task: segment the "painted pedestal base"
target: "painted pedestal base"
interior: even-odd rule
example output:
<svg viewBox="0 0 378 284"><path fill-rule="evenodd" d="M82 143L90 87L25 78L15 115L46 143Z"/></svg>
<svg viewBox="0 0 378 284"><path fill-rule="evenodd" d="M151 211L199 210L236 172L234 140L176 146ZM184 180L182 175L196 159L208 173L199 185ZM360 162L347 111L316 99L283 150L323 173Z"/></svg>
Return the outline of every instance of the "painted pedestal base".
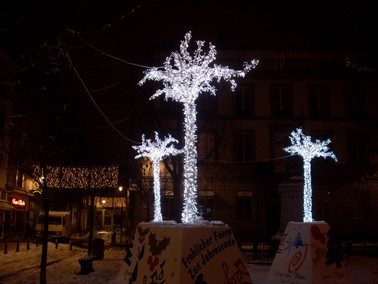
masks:
<svg viewBox="0 0 378 284"><path fill-rule="evenodd" d="M147 283L184 284L241 283L245 284L252 283L252 281L230 227L223 225L212 224L192 225L161 222L163 223L140 223L136 230L132 246L127 252L125 260L127 264L123 272L123 283Z"/></svg>
<svg viewBox="0 0 378 284"><path fill-rule="evenodd" d="M330 283L351 283L346 271L341 262L341 252L334 240L329 225L323 221L318 222L310 222L306 223L300 222L289 222L284 233L272 265L270 270L266 278L266 283L276 284L279 283L317 283L321 284Z"/></svg>

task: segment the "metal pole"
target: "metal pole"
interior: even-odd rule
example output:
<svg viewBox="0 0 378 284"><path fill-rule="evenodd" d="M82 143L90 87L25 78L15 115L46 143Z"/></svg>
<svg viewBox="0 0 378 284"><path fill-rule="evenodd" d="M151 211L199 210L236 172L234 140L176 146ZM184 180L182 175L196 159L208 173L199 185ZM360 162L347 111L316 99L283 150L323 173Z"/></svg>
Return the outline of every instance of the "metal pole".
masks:
<svg viewBox="0 0 378 284"><path fill-rule="evenodd" d="M90 223L89 230L88 247L88 255L91 255L92 253L92 243L93 239L94 223L94 213L95 215L94 208L94 194L92 191L91 195L91 199L90 214Z"/></svg>
<svg viewBox="0 0 378 284"><path fill-rule="evenodd" d="M120 232L120 244L122 247L122 240L123 224L123 199L121 196L121 217Z"/></svg>
<svg viewBox="0 0 378 284"><path fill-rule="evenodd" d="M93 188L91 191L91 173L89 173L88 182L88 188L90 192L91 197L90 216L89 232L88 245L88 255L91 255L92 253L92 247L94 224L94 213L95 215L94 209L94 205L95 199L94 192Z"/></svg>

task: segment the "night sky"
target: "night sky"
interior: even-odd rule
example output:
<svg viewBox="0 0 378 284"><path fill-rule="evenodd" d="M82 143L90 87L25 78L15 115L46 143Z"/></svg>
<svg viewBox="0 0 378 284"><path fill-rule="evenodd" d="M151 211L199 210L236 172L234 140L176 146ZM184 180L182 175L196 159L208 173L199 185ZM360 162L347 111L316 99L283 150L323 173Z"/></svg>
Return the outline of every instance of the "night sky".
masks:
<svg viewBox="0 0 378 284"><path fill-rule="evenodd" d="M53 120L59 126L50 131L48 136L53 136L55 144L76 146L76 153L89 152L82 160L107 147L106 154L98 154L100 160L124 158L137 136L129 132L128 118L134 115L138 100L135 96L147 91L136 84L142 78L144 68L116 60L102 54L106 53L125 61L150 66L152 62L148 55L153 46L165 47L172 51L176 51L186 32L192 31L193 40L210 41L219 47L303 48L346 49L363 47L377 50L376 38L378 34L378 12L373 1L355 1L354 5L342 2L338 5L332 1L225 1L173 1L169 0L141 1L112 0L104 1L95 0L71 1L9 1L0 3L0 43L14 61L15 71L6 77L6 84L16 84L19 91L29 94L48 103L38 108L34 105L28 109L29 121L33 120L31 115L37 113L45 120ZM109 126L104 115L123 133L125 138ZM90 91L98 106L94 105L85 88ZM147 99L141 96L139 103ZM111 140L112 147L108 147Z"/></svg>

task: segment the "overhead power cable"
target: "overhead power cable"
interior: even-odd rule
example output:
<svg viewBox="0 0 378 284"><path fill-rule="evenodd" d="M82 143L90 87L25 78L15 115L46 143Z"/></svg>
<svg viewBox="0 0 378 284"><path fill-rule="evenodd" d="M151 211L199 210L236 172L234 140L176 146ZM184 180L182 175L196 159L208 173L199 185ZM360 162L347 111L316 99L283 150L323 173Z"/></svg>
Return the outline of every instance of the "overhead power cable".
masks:
<svg viewBox="0 0 378 284"><path fill-rule="evenodd" d="M94 105L106 121L112 129L116 132L123 138L129 142L135 144L141 144L127 137L115 127L111 121L108 118L99 106L91 94L85 83L77 70L70 57L67 51L67 58L72 68L83 86L87 94L93 103Z"/></svg>
<svg viewBox="0 0 378 284"><path fill-rule="evenodd" d="M277 160L287 159L288 158L293 157L293 155L285 155L287 156L283 156L269 159L260 160L242 161L234 161L216 160L209 160L205 159L200 161L200 162L209 163L214 163L233 164L249 164L258 163L269 162Z"/></svg>
<svg viewBox="0 0 378 284"><path fill-rule="evenodd" d="M90 43L81 36L79 32L73 30L67 29L70 33L76 36L84 43L89 47L93 49L99 53L104 55L108 57L121 62L129 65L138 67L146 69L149 69L153 67L149 66L143 65L137 63L131 62L118 57L114 56L99 49Z"/></svg>
<svg viewBox="0 0 378 284"><path fill-rule="evenodd" d="M106 24L103 26L98 30L91 33L91 34L95 34L104 32L120 23L130 15L132 14L143 7L148 5L154 1L154 0L150 1L148 1L138 5L134 8L130 10L125 14L124 14L112 23Z"/></svg>

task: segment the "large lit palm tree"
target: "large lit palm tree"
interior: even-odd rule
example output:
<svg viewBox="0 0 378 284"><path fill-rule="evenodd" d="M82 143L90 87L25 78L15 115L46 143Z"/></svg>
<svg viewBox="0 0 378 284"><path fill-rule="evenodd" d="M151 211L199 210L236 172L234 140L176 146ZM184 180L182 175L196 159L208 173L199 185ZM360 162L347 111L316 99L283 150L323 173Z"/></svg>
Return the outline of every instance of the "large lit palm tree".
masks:
<svg viewBox="0 0 378 284"><path fill-rule="evenodd" d="M188 50L191 34L189 31L181 43L179 52L173 52L166 60L163 68L154 67L146 71L144 78L139 82L140 86L148 80L163 81L163 88L156 91L150 100L164 94L166 100L171 99L184 104L184 137L185 141L184 152L184 200L182 218L182 223L193 223L197 215L197 159L196 138L197 126L196 122L197 118L196 101L200 93L208 92L212 95L216 95L216 91L215 87L211 85L214 80L218 82L222 79L230 82L232 90L237 86L234 77L244 77L246 73L256 66L258 61L254 60L250 63L245 63L243 70L234 70L214 64L210 66L216 58L216 53L215 46L209 43L209 51L206 55L202 49L204 45L204 41L197 41L197 47L192 56Z"/></svg>

